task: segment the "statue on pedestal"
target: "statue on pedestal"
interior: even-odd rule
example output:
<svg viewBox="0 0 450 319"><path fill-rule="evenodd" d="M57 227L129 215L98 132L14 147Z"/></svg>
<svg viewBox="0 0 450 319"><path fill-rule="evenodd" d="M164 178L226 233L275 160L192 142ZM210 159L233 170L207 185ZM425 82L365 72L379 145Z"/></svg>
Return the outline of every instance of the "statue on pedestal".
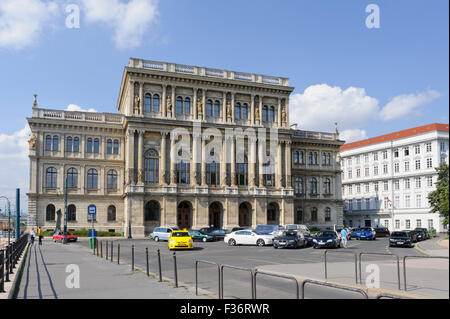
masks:
<svg viewBox="0 0 450 319"><path fill-rule="evenodd" d="M34 150L36 147L36 141L37 139L35 134L33 132L32 136L31 134L28 141L29 145L29 149L30 149Z"/></svg>
<svg viewBox="0 0 450 319"><path fill-rule="evenodd" d="M168 97L167 95L167 102L166 104L167 112L172 112L172 102L170 94Z"/></svg>
<svg viewBox="0 0 450 319"><path fill-rule="evenodd" d="M137 95L135 95L134 100L134 111L135 113L139 113L140 103L140 97Z"/></svg>

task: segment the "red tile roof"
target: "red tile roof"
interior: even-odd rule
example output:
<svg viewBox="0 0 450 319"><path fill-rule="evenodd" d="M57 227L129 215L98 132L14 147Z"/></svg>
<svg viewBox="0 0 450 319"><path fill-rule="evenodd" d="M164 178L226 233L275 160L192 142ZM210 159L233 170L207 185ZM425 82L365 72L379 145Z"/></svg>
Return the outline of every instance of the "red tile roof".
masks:
<svg viewBox="0 0 450 319"><path fill-rule="evenodd" d="M426 125L413 128L376 137L368 139L350 143L341 146L340 151L371 145L383 142L395 140L404 138L433 131L444 131L449 132L449 124L444 124L434 123L432 124Z"/></svg>

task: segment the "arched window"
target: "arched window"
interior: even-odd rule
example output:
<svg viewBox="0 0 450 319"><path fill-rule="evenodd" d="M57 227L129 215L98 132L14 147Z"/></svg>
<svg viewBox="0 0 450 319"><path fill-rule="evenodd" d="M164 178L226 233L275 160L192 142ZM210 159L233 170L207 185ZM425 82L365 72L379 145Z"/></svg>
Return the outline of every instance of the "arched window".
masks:
<svg viewBox="0 0 450 319"><path fill-rule="evenodd" d="M331 210L328 206L325 210L325 221L327 222L331 221Z"/></svg>
<svg viewBox="0 0 450 319"><path fill-rule="evenodd" d="M310 194L315 195L316 195L318 191L317 184L317 179L313 177L313 178L310 179Z"/></svg>
<svg viewBox="0 0 450 319"><path fill-rule="evenodd" d="M48 167L46 171L46 187L49 188L56 188L57 186L57 172L56 168L52 167Z"/></svg>
<svg viewBox="0 0 450 319"><path fill-rule="evenodd" d="M158 94L154 94L153 99L153 111L156 112L160 112L160 96Z"/></svg>
<svg viewBox="0 0 450 319"><path fill-rule="evenodd" d="M248 106L245 102L245 104L243 104L242 109L242 119L247 120L248 118Z"/></svg>
<svg viewBox="0 0 450 319"><path fill-rule="evenodd" d="M107 189L112 190L116 190L117 188L117 183L118 175L116 170L109 170L107 174Z"/></svg>
<svg viewBox="0 0 450 319"><path fill-rule="evenodd" d="M55 211L56 213L55 206L53 204L49 204L47 207L46 212L46 221L55 221Z"/></svg>
<svg viewBox="0 0 450 319"><path fill-rule="evenodd" d="M186 97L184 103L184 113L185 115L189 115L191 112L191 99L188 97Z"/></svg>
<svg viewBox="0 0 450 319"><path fill-rule="evenodd" d="M160 210L160 205L155 201L149 201L145 206L144 221L157 221L159 220Z"/></svg>
<svg viewBox="0 0 450 319"><path fill-rule="evenodd" d="M112 222L116 221L116 207L112 205L108 207L107 216L107 220L108 222Z"/></svg>
<svg viewBox="0 0 450 319"><path fill-rule="evenodd" d="M311 222L317 222L318 220L317 209L316 207L312 207L311 210Z"/></svg>
<svg viewBox="0 0 450 319"><path fill-rule="evenodd" d="M53 138L53 151L58 151L59 149L59 137L55 135Z"/></svg>
<svg viewBox="0 0 450 319"><path fill-rule="evenodd" d="M241 105L240 103L236 103L235 108L235 119L239 120L240 118L241 120Z"/></svg>
<svg viewBox="0 0 450 319"><path fill-rule="evenodd" d="M268 120L268 106L266 105L264 105L263 110L263 121L267 122Z"/></svg>
<svg viewBox="0 0 450 319"><path fill-rule="evenodd" d="M95 153L99 153L99 139L97 138L94 139L94 143L93 152Z"/></svg>
<svg viewBox="0 0 450 319"><path fill-rule="evenodd" d="M68 211L68 218L67 216L68 221L76 221L76 206L74 205L69 205L68 208L67 213Z"/></svg>
<svg viewBox="0 0 450 319"><path fill-rule="evenodd" d="M91 190L98 189L98 173L96 169L90 169L88 170L87 181L87 188Z"/></svg>
<svg viewBox="0 0 450 319"><path fill-rule="evenodd" d="M244 163L236 163L236 167L237 183L238 186L247 186L248 184L248 159L245 155L244 159Z"/></svg>
<svg viewBox="0 0 450 319"><path fill-rule="evenodd" d="M109 139L107 141L107 154L112 154L112 141L113 140Z"/></svg>
<svg viewBox="0 0 450 319"><path fill-rule="evenodd" d="M274 122L275 120L275 107L273 106L270 107L269 116L269 122Z"/></svg>
<svg viewBox="0 0 450 319"><path fill-rule="evenodd" d="M212 117L213 115L213 102L210 100L207 101L206 110L206 114L208 117Z"/></svg>
<svg viewBox="0 0 450 319"><path fill-rule="evenodd" d="M46 146L45 150L47 151L51 151L52 149L52 137L49 135L47 135L46 138Z"/></svg>
<svg viewBox="0 0 450 319"><path fill-rule="evenodd" d="M93 149L93 140L92 138L88 138L87 141L86 148L86 152L88 153L92 153Z"/></svg>
<svg viewBox="0 0 450 319"><path fill-rule="evenodd" d="M145 154L145 164L144 162L145 174L144 179L145 183L155 184L159 183L159 155L157 151L153 150L148 150Z"/></svg>
<svg viewBox="0 0 450 319"><path fill-rule="evenodd" d="M72 152L73 148L73 143L72 145L73 140L71 136L69 136L68 138L67 136L66 142L67 146L66 144L66 152Z"/></svg>
<svg viewBox="0 0 450 319"><path fill-rule="evenodd" d="M303 179L300 177L296 177L294 183L295 193L298 194L304 194L304 188Z"/></svg>
<svg viewBox="0 0 450 319"><path fill-rule="evenodd" d="M214 162L210 163L207 163L206 166L206 183L211 186L211 185L216 186L220 184L220 178L219 174L220 170L220 164L218 164Z"/></svg>
<svg viewBox="0 0 450 319"><path fill-rule="evenodd" d="M183 112L183 98L181 97L177 97L176 102L176 113L178 114L182 114Z"/></svg>
<svg viewBox="0 0 450 319"><path fill-rule="evenodd" d="M180 184L189 184L190 182L190 164L189 162L187 163L183 161L180 163L176 164L176 175L177 183Z"/></svg>
<svg viewBox="0 0 450 319"><path fill-rule="evenodd" d="M78 174L77 169L73 168L70 168L67 172L67 188L74 189L78 188L77 187Z"/></svg>
<svg viewBox="0 0 450 319"><path fill-rule="evenodd" d="M151 103L152 99L151 94L147 93L146 95L145 93L144 107L144 111L146 112L150 112L152 109Z"/></svg>
<svg viewBox="0 0 450 319"><path fill-rule="evenodd" d="M215 101L214 106L214 116L216 117L220 117L221 111L221 105L219 101Z"/></svg>
<svg viewBox="0 0 450 319"><path fill-rule="evenodd" d="M324 194L328 195L331 194L331 180L328 178L327 177L324 181Z"/></svg>
<svg viewBox="0 0 450 319"><path fill-rule="evenodd" d="M74 138L73 148L73 152L78 153L79 151L79 138L77 137Z"/></svg>
<svg viewBox="0 0 450 319"><path fill-rule="evenodd" d="M119 154L119 140L114 140L113 153L114 154L116 155Z"/></svg>

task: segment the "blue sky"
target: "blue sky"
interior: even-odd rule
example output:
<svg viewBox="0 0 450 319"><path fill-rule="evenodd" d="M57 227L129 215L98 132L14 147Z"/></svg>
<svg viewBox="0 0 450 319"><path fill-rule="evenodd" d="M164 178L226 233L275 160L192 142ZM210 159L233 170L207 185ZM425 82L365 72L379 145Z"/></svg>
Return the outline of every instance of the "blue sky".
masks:
<svg viewBox="0 0 450 319"><path fill-rule="evenodd" d="M291 85L296 88L291 101L291 121L298 123L300 129L333 131L333 122L338 120L341 131L351 140L374 136L433 122L448 123L449 49L449 2L445 0L422 1L302 0L267 1L203 0L0 0L0 123L0 161L4 163L12 158L4 156L10 147L18 146L17 155L26 160L23 139L26 117L31 115L33 94L37 92L40 108L65 109L70 104L105 112L116 112L116 105L123 69L130 57L134 57L289 77ZM80 5L80 29L68 29L65 25L67 4ZM373 3L380 7L380 29L366 28L366 6ZM0 195L4 187L5 172L0 174Z"/></svg>

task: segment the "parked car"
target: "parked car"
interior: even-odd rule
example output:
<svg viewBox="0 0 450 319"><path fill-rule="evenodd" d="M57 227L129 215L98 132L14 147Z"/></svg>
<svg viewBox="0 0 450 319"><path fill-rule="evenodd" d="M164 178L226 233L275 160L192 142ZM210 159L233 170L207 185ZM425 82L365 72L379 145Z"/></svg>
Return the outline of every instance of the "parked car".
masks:
<svg viewBox="0 0 450 319"><path fill-rule="evenodd" d="M350 239L355 238L356 238L356 234L359 230L360 229L355 227L353 228L349 228L350 238Z"/></svg>
<svg viewBox="0 0 450 319"><path fill-rule="evenodd" d="M388 237L390 234L389 230L387 229L389 228L383 227L377 227L375 228L376 236L377 237Z"/></svg>
<svg viewBox="0 0 450 319"><path fill-rule="evenodd" d="M415 243L419 241L418 236L419 233L417 231L413 230L408 230L404 231L407 232L411 238L412 242Z"/></svg>
<svg viewBox="0 0 450 319"><path fill-rule="evenodd" d="M425 240L424 235L425 234L421 231L414 229L415 230L410 230L411 233L415 234L416 238L416 241L421 241Z"/></svg>
<svg viewBox="0 0 450 319"><path fill-rule="evenodd" d="M169 250L178 249L192 249L194 248L193 243L193 236L186 230L173 230L170 234L169 238L168 243Z"/></svg>
<svg viewBox="0 0 450 319"><path fill-rule="evenodd" d="M225 235L224 240L229 246L244 245L255 245L259 246L272 245L274 236L272 235L266 235L258 233L253 231L247 230L240 230L242 231L233 232Z"/></svg>
<svg viewBox="0 0 450 319"><path fill-rule="evenodd" d="M304 235L301 231L285 230L279 235L273 238L273 245L275 249L280 248L294 248L305 247L307 246L307 242Z"/></svg>
<svg viewBox="0 0 450 319"><path fill-rule="evenodd" d="M421 228L418 227L414 229L420 231L421 231L423 236L424 240L429 239L430 239L430 235L427 229L425 228Z"/></svg>
<svg viewBox="0 0 450 319"><path fill-rule="evenodd" d="M60 241L62 242L64 238L64 232L61 231L54 233L53 238L54 242ZM78 238L76 235L73 235L68 232L66 234L66 240L69 242L77 242Z"/></svg>
<svg viewBox="0 0 450 319"><path fill-rule="evenodd" d="M192 229L188 230L191 235L193 236L193 240L196 241L208 242L209 241L214 241L214 237L210 235L206 235L197 230L190 230Z"/></svg>
<svg viewBox="0 0 450 319"><path fill-rule="evenodd" d="M296 224L288 224L290 225L286 225L285 228L287 230L293 230L302 232L304 235L305 236L310 236L310 231L306 225Z"/></svg>
<svg viewBox="0 0 450 319"><path fill-rule="evenodd" d="M336 231L330 230L326 230L324 231L320 231L313 236L313 248L325 247L328 248L340 248L340 244L341 240L340 237Z"/></svg>
<svg viewBox="0 0 450 319"><path fill-rule="evenodd" d="M277 235L278 232L284 229L284 227L280 225L257 225L254 231L258 233L259 234L263 234L267 235L269 234L273 235Z"/></svg>
<svg viewBox="0 0 450 319"><path fill-rule="evenodd" d="M168 241L171 233L176 230L180 230L176 227L156 227L151 234L151 238L155 241L157 242L161 240L166 241Z"/></svg>
<svg viewBox="0 0 450 319"><path fill-rule="evenodd" d="M405 246L410 248L414 246L412 236L411 238L411 233L406 231L394 231L391 235L389 241L389 245L390 247L397 246L405 247Z"/></svg>
<svg viewBox="0 0 450 319"><path fill-rule="evenodd" d="M228 230L217 229L213 231L209 234L209 235L213 237L215 241L222 241L224 239L225 235L230 233L230 231Z"/></svg>
<svg viewBox="0 0 450 319"><path fill-rule="evenodd" d="M376 238L376 233L373 227L363 227L356 231L356 235L355 238L359 240L365 239L368 240L375 240Z"/></svg>

